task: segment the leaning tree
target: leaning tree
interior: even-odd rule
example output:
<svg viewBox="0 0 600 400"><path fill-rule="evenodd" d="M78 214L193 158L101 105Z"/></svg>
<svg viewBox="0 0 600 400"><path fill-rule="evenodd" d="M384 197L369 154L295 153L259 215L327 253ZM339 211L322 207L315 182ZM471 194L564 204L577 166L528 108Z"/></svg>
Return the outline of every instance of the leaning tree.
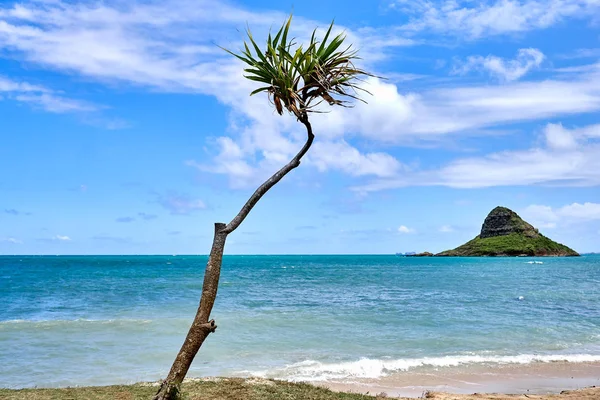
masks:
<svg viewBox="0 0 600 400"><path fill-rule="evenodd" d="M215 223L213 244L206 267L200 303L192 325L167 377L162 383L153 400L170 400L178 397L180 386L194 358L207 336L217 329L214 319L209 319L216 298L225 242L229 234L236 230L265 193L281 180L288 173L300 165L301 160L313 143L314 137L309 115L314 112L319 112L319 104L324 101L331 106L348 106L352 104L342 99L352 99L361 100L357 96L357 90L363 90L357 84L359 78L370 74L356 67L353 62L358 59L356 51L349 45L344 45L345 35L342 33L330 39L333 23L329 27L321 41L316 39L316 28L306 47L297 44L293 38L288 38L291 21L291 15L273 38L269 33L265 50L261 50L248 30L248 43L244 41L244 48L239 54L223 49L247 65L245 78L258 82L264 85L250 93L251 96L265 91L280 116L287 111L306 127L307 135L306 141L298 153L283 167L257 188L238 213L229 223Z"/></svg>

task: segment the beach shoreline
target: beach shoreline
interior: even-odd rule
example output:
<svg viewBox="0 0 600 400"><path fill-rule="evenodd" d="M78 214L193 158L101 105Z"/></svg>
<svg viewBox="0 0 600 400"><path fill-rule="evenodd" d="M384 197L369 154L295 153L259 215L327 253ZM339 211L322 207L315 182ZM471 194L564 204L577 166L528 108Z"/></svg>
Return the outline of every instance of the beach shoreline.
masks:
<svg viewBox="0 0 600 400"><path fill-rule="evenodd" d="M483 365L423 369L416 371L396 372L377 379L357 379L350 381L339 381L317 382L317 384L336 391L360 393L383 393L395 397L417 398L428 392L442 392L454 394L493 393L503 393L517 395L539 395L558 394L563 391L600 386L600 362L555 362L543 363L539 362L528 364Z"/></svg>
<svg viewBox="0 0 600 400"><path fill-rule="evenodd" d="M525 364L486 364L443 367L422 367L394 373L378 378L364 378L322 381L293 381L253 377L190 377L185 379L182 391L194 396L198 393L205 393L197 399L210 400L223 400L236 399L240 391L247 393L243 399L262 399L259 393L268 392L276 398L284 395L288 398L338 399L332 392L340 395L339 399L363 400L372 398L381 399L389 398L400 399L429 398L441 400L507 400L521 398L544 400L581 399L600 399L600 362L579 362L556 361ZM92 394L97 399L112 399L116 394L120 398L143 399L160 385L160 380L122 385L100 386L80 386L56 388L0 389L0 398L13 400L86 398ZM207 389L212 394L205 395Z"/></svg>

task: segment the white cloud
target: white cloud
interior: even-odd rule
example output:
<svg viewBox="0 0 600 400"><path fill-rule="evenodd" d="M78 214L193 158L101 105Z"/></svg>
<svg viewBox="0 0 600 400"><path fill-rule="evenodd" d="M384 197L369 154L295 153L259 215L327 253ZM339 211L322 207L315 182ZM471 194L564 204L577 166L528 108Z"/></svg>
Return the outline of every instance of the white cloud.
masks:
<svg viewBox="0 0 600 400"><path fill-rule="evenodd" d="M439 228L439 232L444 233L451 233L455 232L455 230L452 226L448 225L444 225Z"/></svg>
<svg viewBox="0 0 600 400"><path fill-rule="evenodd" d="M315 165L319 170L324 171L331 169L337 169L353 176L358 176L373 175L379 177L389 177L394 176L401 170L402 166L395 158L385 153L370 153L362 154L356 149L343 140L338 141L316 142L309 156L309 162Z"/></svg>
<svg viewBox="0 0 600 400"><path fill-rule="evenodd" d="M573 75L582 74L598 73L600 70L600 63L595 63L591 64L587 64L575 65L567 67L563 67L554 69L554 71L564 75L568 77Z"/></svg>
<svg viewBox="0 0 600 400"><path fill-rule="evenodd" d="M583 204L575 203L565 206L558 210L558 214L563 217L570 218L575 218L589 220L600 220L600 204L587 202Z"/></svg>
<svg viewBox="0 0 600 400"><path fill-rule="evenodd" d="M596 58L600 57L600 48L580 48L582 49L577 49L569 53L560 55L556 58L568 59L591 58Z"/></svg>
<svg viewBox="0 0 600 400"><path fill-rule="evenodd" d="M571 130L564 128L562 124L555 124L549 123L545 128L544 133L547 146L552 149L561 150L572 150L589 141L589 139L595 139L600 138L600 124L590 125L585 127L572 129Z"/></svg>
<svg viewBox="0 0 600 400"><path fill-rule="evenodd" d="M240 64L212 44L219 43L234 49L238 47L238 37L234 28L247 22L259 37L271 27L274 21L283 21L285 14L276 12L255 13L220 2L180 0L172 0L162 3L110 3L26 2L14 7L0 7L0 45L7 49L7 55L17 56L25 62L106 82L122 82L163 91L200 93L214 96L232 110L230 136L216 139L217 156L208 162L189 161L188 164L206 172L227 175L233 188L252 186L286 163L303 143L305 133L293 118L275 116L264 96L246 96L254 85L242 77ZM373 176L383 179L393 179L399 175L414 176L403 164L388 154L377 150L365 153L351 146L344 137L351 135L380 144L403 144L438 139L441 135L465 133L506 124L596 111L600 111L600 72L588 71L565 80L554 79L538 82L510 82L503 86L448 87L415 93L401 93L397 85L373 78L364 83L373 94L368 100L369 104L357 104L354 109L336 109L329 113L313 116L313 123L318 140L305 162L323 170L339 170L355 176ZM555 1L531 15L532 3L504 2L469 9L455 2L443 2L444 13L435 13L433 3L426 3L418 11L426 25L437 19L458 19L474 32L493 31L503 24L492 15L504 18L500 6L513 10L522 8L526 20L521 26L534 26L534 18L548 14L554 7L563 11L553 13L556 17L577 16L576 12L564 13L564 7ZM410 45L416 42L399 40L380 30L366 28L358 31L347 30L349 41L355 43L365 58L376 60L385 56L385 48L379 49L369 43L378 43L388 47ZM38 92L38 104L51 110L71 111L77 107L68 101L50 103L45 96L53 94ZM294 33L301 42L317 23L296 17ZM496 162L493 154L489 160L466 161L464 168L482 163L490 169ZM504 62L505 74L511 78L519 75L518 68L508 74L511 63ZM448 167L445 176L456 170L463 171L461 161ZM453 186L466 187L481 184L476 182L449 182ZM18 93L23 101L33 101L30 91ZM424 181L445 184L446 179L436 179L429 174ZM503 184L503 179L491 179L492 185ZM544 155L535 154L522 156L539 158ZM588 0L584 8L593 7L592 1ZM416 30L419 20L411 22Z"/></svg>
<svg viewBox="0 0 600 400"><path fill-rule="evenodd" d="M500 186L531 185L538 184L572 186L591 186L600 185L600 145L597 125L568 130L558 125L548 124L545 129L546 146L534 147L524 150L497 152L481 157L472 157L455 160L438 169L426 170L413 170L389 179L378 179L365 185L355 187L354 190L361 192L368 192L408 186L424 186L437 185L458 188L474 188ZM564 137L557 139L559 130ZM574 140L564 139L571 136Z"/></svg>
<svg viewBox="0 0 600 400"><path fill-rule="evenodd" d="M47 93L51 92L49 90L43 87L34 85L24 82L18 82L10 80L8 78L0 76L0 92L14 92L25 93L30 92Z"/></svg>
<svg viewBox="0 0 600 400"><path fill-rule="evenodd" d="M462 133L495 126L556 116L600 110L600 85L595 74L582 76L575 81L554 81L510 83L502 87L460 87L430 90L419 94L411 93L401 94L397 86L374 78L366 80L365 87L374 95L367 98L368 104L358 103L354 109L333 109L330 113L313 115L313 125L318 140L309 153L306 164L312 164L322 170L337 169L355 176L372 175L383 178L407 171L406 165L384 152L361 153L341 138L350 134L366 138L376 143L397 144L419 141L436 140L442 135ZM188 162L202 170L228 175L233 188L252 186L264 179L288 161L302 145L305 133L292 118L274 116L267 102L255 96L233 104L236 115L243 116L241 124L234 123L236 138L221 138L217 140L218 154L211 163Z"/></svg>
<svg viewBox="0 0 600 400"><path fill-rule="evenodd" d="M524 218L531 223L536 227L541 228L549 228L551 229L556 227L559 217L550 206L538 205L530 205L521 213Z"/></svg>
<svg viewBox="0 0 600 400"><path fill-rule="evenodd" d="M304 134L293 119L275 116L264 96L247 97L254 85L242 77L242 66L233 58L213 45L215 41L235 49L239 44L225 44L223 33L233 33L237 24L248 22L257 36L271 28L273 21L284 21L284 13L254 13L222 3L174 0L160 5L135 3L117 8L108 4L80 4L76 6L60 2L48 3L41 7L26 3L18 9L4 9L4 23L0 25L0 43L25 56L26 60L64 71L71 71L103 80L118 80L168 91L201 93L215 96L233 110L232 137L220 137L214 141L219 153L209 163L190 160L186 163L202 171L227 175L231 186L235 188L253 186L273 173L292 157L301 146ZM377 152L363 154L343 140L326 140L316 143L308 161L321 170L337 169L355 175L390 176L400 168L400 163L388 154ZM388 37L378 30L364 28L358 33L347 30L348 40L361 49L364 58L372 61L383 57L386 48L413 44L412 40L402 40L395 36ZM336 126L336 118L344 118L343 114L333 113L325 117L325 126L316 128L319 138L344 134ZM317 23L295 17L295 33L299 41L308 36ZM379 111L379 115L387 115L394 110L387 108Z"/></svg>
<svg viewBox="0 0 600 400"><path fill-rule="evenodd" d="M587 202L582 204L578 203L574 203L557 208L544 205L531 205L524 209L522 213L525 219L529 221L535 226L541 228L555 228L559 223L572 222L586 222L600 220L600 204L596 203Z"/></svg>
<svg viewBox="0 0 600 400"><path fill-rule="evenodd" d="M222 2L203 0L169 0L161 3L131 2L117 4L112 2L92 3L71 3L58 0L50 2L25 2L17 6L0 8L0 43L9 49L24 55L28 61L101 79L113 79L175 91L195 91L219 96L219 89L229 93L219 97L240 96L231 86L238 87L244 82L239 69L231 70L233 59L216 46L214 42L235 49L239 46L237 29L249 25L258 38L288 16L282 12L264 11L254 12ZM412 39L401 40L395 35L386 39L376 30L364 29L358 34L348 29L347 35L364 53L377 58L383 57L385 48L412 45ZM315 26L327 27L327 24L294 17L294 33L299 42L309 37ZM336 30L340 31L345 28L337 25ZM232 80L232 71L237 79Z"/></svg>
<svg viewBox="0 0 600 400"><path fill-rule="evenodd" d="M558 216L550 206L540 205L530 205L525 209L524 213L530 218L540 220L545 220L553 222L557 221L559 218Z"/></svg>
<svg viewBox="0 0 600 400"><path fill-rule="evenodd" d="M220 137L216 139L221 148L220 157L230 160L240 158L243 156L243 152L239 145L232 140L231 138L227 137Z"/></svg>
<svg viewBox="0 0 600 400"><path fill-rule="evenodd" d="M568 18L588 18L597 14L600 4L597 0L500 0L480 2L474 2L470 0L448 0L436 1L396 0L391 6L402 12L412 15L411 21L400 28L409 32L431 32L456 35L474 39L486 36L516 33L546 28Z"/></svg>
<svg viewBox="0 0 600 400"><path fill-rule="evenodd" d="M8 238L1 239L0 242L5 242L15 244L20 244L24 243L20 240L12 237L6 237Z"/></svg>
<svg viewBox="0 0 600 400"><path fill-rule="evenodd" d="M189 160L184 164L195 168L202 172L206 172L225 175L229 178L229 183L231 187L237 189L254 187L265 180L290 160L288 159L284 162L275 163L274 159L286 158L287 153L280 151L272 151L264 150L262 153L262 158L259 162L255 162L251 165L251 160L255 154L256 150L254 146L248 143L246 148L244 149L229 137L219 137L217 140L217 154L208 162L201 163L193 160ZM282 137L281 139L286 141L286 147L291 143Z"/></svg>
<svg viewBox="0 0 600 400"><path fill-rule="evenodd" d="M0 93L6 93L10 99L20 102L29 104L35 107L39 107L49 112L60 113L72 112L93 111L97 110L97 107L82 101L70 99L58 95L51 90L44 87L30 84L26 82L19 82L0 76Z"/></svg>
<svg viewBox="0 0 600 400"><path fill-rule="evenodd" d="M187 161L186 165L199 169L197 170L227 175L233 188L246 188L255 186L262 182L288 162L302 146L301 142L295 143L288 139L284 139L286 143L277 150L264 150L260 151L261 160L253 165L247 160L250 152L243 151L231 138L222 137L217 139L220 150L210 163L199 163L193 160ZM343 140L331 141L321 141L317 139L309 153L304 160L302 164L315 167L320 171L338 170L353 176L365 176L388 177L394 176L404 167L398 160L386 153L376 152L362 154L354 147Z"/></svg>
<svg viewBox="0 0 600 400"><path fill-rule="evenodd" d="M60 2L46 3L42 6L26 3L17 10L4 8L4 20L0 26L0 43L25 56L26 60L60 70L73 72L103 80L111 79L173 91L190 91L214 95L252 121L264 118L273 113L269 107L255 107L265 100L240 96L254 86L242 78L240 65L214 45L214 41L225 44L224 33L235 31L235 24L247 22L258 32L266 32L274 21L282 20L286 15L279 13L252 13L220 3L173 0L159 5L129 3L124 7L112 7L105 3L72 5ZM340 135L359 119L361 132L372 131L375 126L384 130L384 138L426 133L445 133L498 122L493 116L500 105L480 102L488 97L497 98L499 89L506 104L516 103L509 112L516 121L539 117L528 113L529 107L546 108L548 102L561 102L557 109L547 109L546 114L581 112L590 109L584 102L592 89L586 87L587 82L579 82L571 89L568 82L550 82L528 87L518 86L511 90L489 88L468 91L474 104L480 103L490 110L479 119L488 118L485 123L454 123L456 109L461 121L474 113L461 104L463 88L427 92L422 96L412 93L401 95L395 85L371 79L369 89L373 89L374 96L369 98L369 104L358 110L339 110L314 121L327 121L324 135ZM368 60L375 50L367 45L381 32L360 30L360 35L348 29L349 39ZM294 25L300 41L317 23L297 18ZM350 119L340 127L335 122ZM519 109L525 101L531 106ZM291 125L277 122L279 128ZM237 41L229 46L236 49ZM537 92L543 96L532 98Z"/></svg>
<svg viewBox="0 0 600 400"><path fill-rule="evenodd" d="M404 225L402 225L398 227L397 231L402 234L407 234L416 232L415 231L415 230Z"/></svg>
<svg viewBox="0 0 600 400"><path fill-rule="evenodd" d="M576 148L578 145L573 132L566 129L560 124L548 124L545 134L546 142L549 148L556 149L561 150L559 149L570 150Z"/></svg>
<svg viewBox="0 0 600 400"><path fill-rule="evenodd" d="M545 57L543 53L537 49L531 48L519 49L516 59L508 60L498 57L490 55L485 57L479 56L469 56L466 61L457 63L454 68L453 73L458 74L465 74L473 70L484 70L503 81L517 81L531 70L540 66Z"/></svg>
<svg viewBox="0 0 600 400"><path fill-rule="evenodd" d="M378 142L400 144L437 140L444 135L469 133L477 130L555 117L600 111L600 72L577 75L573 80L546 80L538 82L510 82L503 85L461 86L426 90L420 93L400 93L396 85L375 78L367 79L364 87L374 95L366 97L368 104L358 103L354 109L335 109L326 114L315 115L313 119L316 132L332 139L352 133Z"/></svg>
<svg viewBox="0 0 600 400"><path fill-rule="evenodd" d="M70 241L72 240L69 236L57 235L52 238L52 239L58 241Z"/></svg>
<svg viewBox="0 0 600 400"><path fill-rule="evenodd" d="M17 101L40 107L47 111L57 113L75 112L90 111L94 111L98 109L96 106L77 100L68 99L45 93L39 94L18 95L14 97Z"/></svg>

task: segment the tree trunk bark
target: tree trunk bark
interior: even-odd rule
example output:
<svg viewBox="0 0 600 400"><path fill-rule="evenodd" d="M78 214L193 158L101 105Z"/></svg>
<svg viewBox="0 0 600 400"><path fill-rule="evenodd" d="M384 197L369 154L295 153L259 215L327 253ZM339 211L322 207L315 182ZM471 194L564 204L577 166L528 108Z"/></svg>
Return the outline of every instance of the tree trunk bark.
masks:
<svg viewBox="0 0 600 400"><path fill-rule="evenodd" d="M215 229L213 243L205 273L201 299L196 315L183 344L172 366L168 376L163 382L159 390L153 399L158 400L175 399L178 397L180 385L188 371L195 356L204 341L210 333L215 331L217 327L214 320L208 321L216 297L224 247L228 233L223 232L226 225L222 223L215 223Z"/></svg>
<svg viewBox="0 0 600 400"><path fill-rule="evenodd" d="M188 371L195 356L203 343L210 333L215 332L217 327L214 320L208 321L216 298L225 243L228 234L234 231L240 225L263 195L283 178L289 172L299 166L302 158L310 148L314 139L311 125L306 114L297 119L306 126L308 139L302 148L291 161L273 175L256 190L229 224L215 223L215 229L212 247L206 267L201 298L197 312L191 327L166 379L162 383L153 400L173 400L179 397L180 386Z"/></svg>

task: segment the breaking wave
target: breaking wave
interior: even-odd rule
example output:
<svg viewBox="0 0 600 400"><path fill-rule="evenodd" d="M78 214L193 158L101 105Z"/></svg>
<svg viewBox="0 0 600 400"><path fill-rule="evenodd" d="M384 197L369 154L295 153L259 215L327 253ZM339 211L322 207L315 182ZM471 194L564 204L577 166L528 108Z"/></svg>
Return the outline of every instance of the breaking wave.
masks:
<svg viewBox="0 0 600 400"><path fill-rule="evenodd" d="M560 355L538 355L524 354L513 356L488 356L470 355L420 358L416 359L372 359L364 358L356 361L337 363L324 363L312 360L305 361L274 370L254 372L246 371L256 376L272 378L286 379L292 381L318 381L345 380L355 378L369 378L374 379L383 377L396 372L402 372L421 367L432 367L437 368L473 365L527 364L536 363L565 362L600 362L600 355L582 354Z"/></svg>

